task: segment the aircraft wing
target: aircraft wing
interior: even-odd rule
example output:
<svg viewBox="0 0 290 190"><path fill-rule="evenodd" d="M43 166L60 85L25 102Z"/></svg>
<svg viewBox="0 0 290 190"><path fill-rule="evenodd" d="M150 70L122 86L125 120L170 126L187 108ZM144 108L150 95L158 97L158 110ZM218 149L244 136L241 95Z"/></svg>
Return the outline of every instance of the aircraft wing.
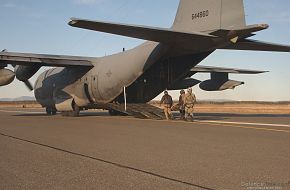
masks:
<svg viewBox="0 0 290 190"><path fill-rule="evenodd" d="M93 59L94 58L87 57L67 56L50 55L32 54L17 53L5 52L0 52L0 65L8 65L6 64L19 65L29 66L32 64L37 64L40 66L45 66L62 67L77 66L90 67L94 66L91 63Z"/></svg>
<svg viewBox="0 0 290 190"><path fill-rule="evenodd" d="M169 43L183 42L194 41L197 45L199 42L206 43L212 43L216 37L212 35L201 33L188 33L176 31L169 29L160 28L143 26L137 25L131 25L116 23L86 20L78 19L73 17L69 23L70 26L86 29L102 32L125 36L135 38L152 41L158 42Z"/></svg>
<svg viewBox="0 0 290 190"><path fill-rule="evenodd" d="M223 73L240 74L259 74L264 73L269 71L265 71L249 70L240 69L230 68L215 67L207 66L197 66L193 68L192 68L190 72L191 72L191 76L195 74L196 73Z"/></svg>
<svg viewBox="0 0 290 190"><path fill-rule="evenodd" d="M239 41L235 44L228 46L220 49L225 49L240 50L244 50L261 51L269 51L286 52L290 52L290 46L280 45L279 44L275 44L264 42L252 40L245 39L240 41Z"/></svg>

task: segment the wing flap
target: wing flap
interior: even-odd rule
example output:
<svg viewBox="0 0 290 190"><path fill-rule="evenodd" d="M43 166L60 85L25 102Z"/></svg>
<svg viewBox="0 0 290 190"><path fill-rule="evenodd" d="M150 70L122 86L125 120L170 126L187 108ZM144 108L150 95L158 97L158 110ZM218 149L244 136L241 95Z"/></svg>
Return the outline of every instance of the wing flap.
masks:
<svg viewBox="0 0 290 190"><path fill-rule="evenodd" d="M67 56L50 55L34 54L17 53L5 52L0 52L0 63L5 64L26 65L31 65L32 63L41 65L42 66L64 67L73 66L77 66L90 67L94 66L91 63L93 59L94 58L87 57Z"/></svg>

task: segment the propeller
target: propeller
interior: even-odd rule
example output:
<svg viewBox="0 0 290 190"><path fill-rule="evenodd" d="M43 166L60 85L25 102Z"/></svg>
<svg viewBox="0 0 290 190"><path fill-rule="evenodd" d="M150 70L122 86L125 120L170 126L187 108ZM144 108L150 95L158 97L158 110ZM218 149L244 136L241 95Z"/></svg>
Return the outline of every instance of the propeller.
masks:
<svg viewBox="0 0 290 190"><path fill-rule="evenodd" d="M22 81L26 86L29 90L29 91L33 91L33 87L30 81L28 80L24 81Z"/></svg>
<svg viewBox="0 0 290 190"><path fill-rule="evenodd" d="M16 77L19 81L23 82L29 91L32 91L33 90L33 86L29 80L27 79L31 77L29 76L27 76L27 71L23 70L23 66L21 69L19 65L13 65L12 63L12 65L14 68L14 72L16 76Z"/></svg>
<svg viewBox="0 0 290 190"><path fill-rule="evenodd" d="M19 81L23 82L30 92L31 91L33 90L33 86L29 80L28 79L32 77L38 70L40 68L33 66L20 66L15 64L11 64L11 65L14 69L14 73L16 77ZM3 68L7 66L7 64L1 65L0 63L0 70L3 66ZM4 49L0 51L1 52L7 52L7 49Z"/></svg>
<svg viewBox="0 0 290 190"><path fill-rule="evenodd" d="M7 65L4 61L1 61L0 64L0 69L2 69L8 66ZM6 51L8 50L4 49L0 52L4 53L2 52L8 52Z"/></svg>

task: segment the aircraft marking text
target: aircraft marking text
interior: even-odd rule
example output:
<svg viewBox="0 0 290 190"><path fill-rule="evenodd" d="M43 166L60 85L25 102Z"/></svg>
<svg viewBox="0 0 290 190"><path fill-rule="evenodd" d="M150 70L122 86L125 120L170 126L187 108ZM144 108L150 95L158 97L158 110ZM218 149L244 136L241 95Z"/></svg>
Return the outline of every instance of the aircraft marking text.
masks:
<svg viewBox="0 0 290 190"><path fill-rule="evenodd" d="M206 17L210 16L209 15L209 10L204 10L206 11L202 11L197 13L192 14L192 20L198 19Z"/></svg>

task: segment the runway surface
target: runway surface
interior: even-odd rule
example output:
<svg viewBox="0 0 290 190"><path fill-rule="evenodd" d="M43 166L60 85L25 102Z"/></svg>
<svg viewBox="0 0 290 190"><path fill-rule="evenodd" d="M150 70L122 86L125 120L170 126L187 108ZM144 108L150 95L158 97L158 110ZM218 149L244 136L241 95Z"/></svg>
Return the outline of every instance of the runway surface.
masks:
<svg viewBox="0 0 290 190"><path fill-rule="evenodd" d="M24 109L0 108L0 189L120 189L231 189L258 189L264 187L279 189L290 189L290 115L244 115L222 114L198 114L196 122L142 120L129 117L110 117L106 113L88 112L83 114L78 118L69 118L58 115L51 117L45 115L43 109Z"/></svg>

